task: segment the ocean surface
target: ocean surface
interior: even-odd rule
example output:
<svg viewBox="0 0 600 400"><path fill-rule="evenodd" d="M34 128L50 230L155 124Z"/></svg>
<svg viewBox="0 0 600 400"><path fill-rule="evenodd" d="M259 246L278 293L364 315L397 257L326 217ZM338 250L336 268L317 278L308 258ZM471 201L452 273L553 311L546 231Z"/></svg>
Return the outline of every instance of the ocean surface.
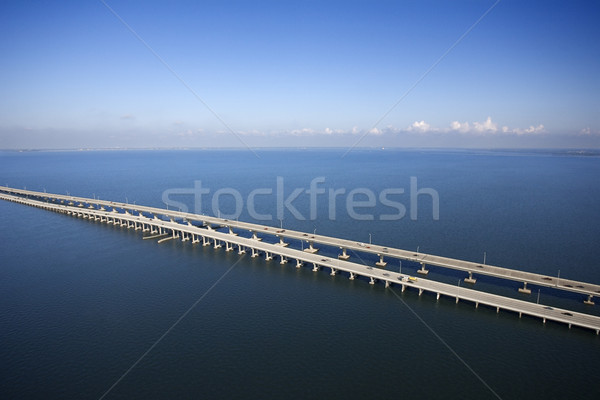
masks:
<svg viewBox="0 0 600 400"><path fill-rule="evenodd" d="M180 399L255 398L318 399L406 398L449 399L600 399L600 337L591 331L494 310L427 294L368 284L366 280L287 265L187 242L142 240L142 233L0 200L0 399ZM514 268L600 284L600 157L548 151L355 150L343 157L345 149L299 150L237 150L0 152L0 185L160 207L178 207L197 212L413 250ZM599 315L600 298L595 306L584 306L582 297L531 286L532 295L517 294L519 284L479 276L474 288L556 306ZM428 278L458 284L465 274L432 267ZM394 261L386 268L414 273L418 266ZM373 264L377 259L351 254L353 261ZM340 249L321 248L321 253L335 256Z"/></svg>

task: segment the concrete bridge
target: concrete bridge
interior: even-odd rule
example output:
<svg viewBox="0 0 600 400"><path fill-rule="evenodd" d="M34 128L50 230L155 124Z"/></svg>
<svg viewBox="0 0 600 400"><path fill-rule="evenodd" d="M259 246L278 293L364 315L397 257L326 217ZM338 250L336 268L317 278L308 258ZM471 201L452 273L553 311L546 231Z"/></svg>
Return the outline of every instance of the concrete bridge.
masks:
<svg viewBox="0 0 600 400"><path fill-rule="evenodd" d="M499 310L512 311L520 316L524 314L540 318L545 323L549 320L590 329L600 335L600 317L484 292L385 270L385 257L414 261L422 264L419 272L426 274L426 266L437 266L465 271L469 274L465 281L474 284L473 273L520 281L525 285L520 291L528 291L525 284L532 283L587 295L585 302L592 305L594 295L600 294L600 286L593 284L552 277L499 267L485 265L459 260L330 237L282 229L261 225L125 203L16 189L0 186L1 199L91 220L139 230L148 234L145 238L153 238L161 241L179 239L217 248L224 247L228 251L236 251L240 254L248 253L253 257L264 256L266 260L276 259L283 264L291 262L298 268L309 265L313 271L328 270L332 276L339 273L347 274L351 280L363 276L371 285L381 281L385 286L396 285L403 291L409 288L422 292L431 292L438 298L445 296L474 303L476 307L483 305ZM380 257L375 267L348 261L347 249L360 252L374 253ZM342 252L337 258L318 255L315 244L339 247ZM307 249L296 249L289 246L285 239L296 239L308 243ZM276 244L262 241L263 235L274 235L280 239ZM246 230L249 237L240 236L235 230ZM199 222L200 226L192 223Z"/></svg>

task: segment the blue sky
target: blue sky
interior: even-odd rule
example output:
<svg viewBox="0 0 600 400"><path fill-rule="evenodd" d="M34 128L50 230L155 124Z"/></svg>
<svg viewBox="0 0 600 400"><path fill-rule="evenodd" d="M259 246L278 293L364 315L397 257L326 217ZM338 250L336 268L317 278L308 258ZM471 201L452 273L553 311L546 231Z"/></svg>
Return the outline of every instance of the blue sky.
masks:
<svg viewBox="0 0 600 400"><path fill-rule="evenodd" d="M600 147L600 45L600 2L557 2L500 1L438 64L434 64L496 1L276 1L272 2L188 1L105 1L151 48L146 47L101 1L90 1L38 2L4 1L0 6L0 148L308 146L493 147Z"/></svg>

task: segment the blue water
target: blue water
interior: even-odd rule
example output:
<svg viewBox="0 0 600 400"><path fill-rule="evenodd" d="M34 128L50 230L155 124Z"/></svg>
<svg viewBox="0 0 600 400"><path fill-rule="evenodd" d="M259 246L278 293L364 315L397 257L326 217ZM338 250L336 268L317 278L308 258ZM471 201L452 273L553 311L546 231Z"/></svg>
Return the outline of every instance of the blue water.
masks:
<svg viewBox="0 0 600 400"><path fill-rule="evenodd" d="M600 392L597 374L600 338L590 331L540 321L448 299L393 289L306 269L176 241L158 244L136 232L0 201L0 397L5 398L100 398L163 334L168 333L104 398L387 398L392 397L462 399L504 398L597 398ZM485 251L487 263L575 279L600 283L600 213L598 209L600 158L541 152L356 150L343 157L344 150L275 150L252 152L239 150L183 151L0 152L0 185L165 207L163 192L176 189L189 190L199 183L211 192L202 196L201 212L213 215L212 199L219 188L238 192L244 201L239 220L254 221L246 203L254 189L272 189L272 195L256 195L256 211L273 217L259 223L354 239L397 247L482 262ZM353 189L369 190L376 195L374 207L355 208L359 215L373 214L373 220L355 220L348 214L345 200ZM599 315L598 306L584 306L579 296L566 296L541 287L539 301ZM515 294L518 285L480 277L475 287L535 302L538 287L531 296ZM424 193L417 198L417 219L410 219L410 177L417 177L418 189L434 189L439 196L439 219L434 218L434 198ZM276 195L278 176L286 199L297 187L303 191L291 202L304 219L297 219L288 208L278 220ZM389 188L405 191L389 197L407 208L404 218L387 222L380 217L397 211L381 202L378 194ZM465 276L431 267L430 278L453 283ZM318 193L313 219L308 188L316 177L325 193ZM217 212L230 215L236 211L232 196L222 195ZM193 211L198 205L191 193L170 196ZM337 196L332 219L329 190L346 190ZM169 328L202 296L202 300L169 332ZM413 271L417 266L403 263L403 271ZM335 249L322 248L322 253L335 255Z"/></svg>

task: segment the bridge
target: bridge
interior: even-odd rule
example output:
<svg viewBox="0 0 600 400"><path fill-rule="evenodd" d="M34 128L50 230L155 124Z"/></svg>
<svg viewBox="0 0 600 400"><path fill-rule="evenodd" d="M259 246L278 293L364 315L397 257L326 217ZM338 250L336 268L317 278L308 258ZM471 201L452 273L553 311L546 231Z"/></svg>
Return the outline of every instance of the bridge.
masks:
<svg viewBox="0 0 600 400"><path fill-rule="evenodd" d="M381 281L385 286L398 285L404 292L408 287L418 291L419 295L426 291L435 294L437 299L445 296L474 303L476 307L483 305L494 308L497 312L504 310L540 318L545 323L549 320L593 330L600 335L600 317L584 313L544 305L426 279L420 279L404 274L385 270L386 259L408 260L422 265L418 272L425 275L429 265L468 272L465 282L475 284L473 273L522 282L524 287L518 290L527 294L530 290L525 286L530 283L586 295L585 303L592 305L594 296L600 294L599 285L466 261L326 236L196 214L126 203L17 189L0 186L1 199L91 220L139 230L148 234L145 239L157 239L161 241L179 239L217 248L224 246L227 251L237 250L240 255L250 251L252 257L264 256L267 261L276 258L283 264L293 261L298 268L311 264L314 272L327 268L332 276L343 272L353 279L364 276L371 285ZM380 258L375 267L349 261L348 250L375 254ZM342 252L337 258L318 255L316 244L338 247ZM306 249L293 249L286 240L294 239L308 244ZM262 240L266 234L279 238L279 242L271 243ZM244 237L237 233L243 230L250 237Z"/></svg>

